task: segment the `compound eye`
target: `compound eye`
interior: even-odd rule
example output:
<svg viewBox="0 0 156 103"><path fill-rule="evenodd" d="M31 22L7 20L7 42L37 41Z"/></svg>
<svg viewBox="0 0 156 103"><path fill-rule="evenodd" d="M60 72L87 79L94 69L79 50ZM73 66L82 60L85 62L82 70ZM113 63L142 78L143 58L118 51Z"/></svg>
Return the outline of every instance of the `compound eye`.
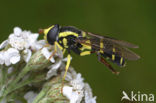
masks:
<svg viewBox="0 0 156 103"><path fill-rule="evenodd" d="M47 39L48 43L53 45L56 40L57 40L59 32L59 25L57 23L55 26L54 24L54 28L53 26L49 31L47 35Z"/></svg>

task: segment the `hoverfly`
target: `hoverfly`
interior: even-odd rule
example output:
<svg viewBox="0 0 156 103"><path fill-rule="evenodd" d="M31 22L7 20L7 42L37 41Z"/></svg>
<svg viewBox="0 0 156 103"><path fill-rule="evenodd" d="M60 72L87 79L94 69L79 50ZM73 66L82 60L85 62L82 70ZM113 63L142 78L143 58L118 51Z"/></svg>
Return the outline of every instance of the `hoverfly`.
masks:
<svg viewBox="0 0 156 103"><path fill-rule="evenodd" d="M102 63L106 65L113 73L117 74L120 72L118 72L108 63L106 59L122 67L125 65L125 60L136 60L140 58L138 55L128 49L129 48L137 48L139 47L135 45L124 41L115 39L110 37L104 36L102 36L81 30L76 28L77 27L69 26L61 26L57 24L55 25L53 25L46 29L40 29L39 33L41 34L42 33L44 34L44 38L47 42L47 43L51 45L55 45L55 49L50 58L57 52L57 47L63 51L64 54L66 50L68 54L67 57L67 63L65 69L65 73L63 79L64 80L71 61L71 54L70 56L71 51L81 56L89 55L94 53L98 56L98 60Z"/></svg>

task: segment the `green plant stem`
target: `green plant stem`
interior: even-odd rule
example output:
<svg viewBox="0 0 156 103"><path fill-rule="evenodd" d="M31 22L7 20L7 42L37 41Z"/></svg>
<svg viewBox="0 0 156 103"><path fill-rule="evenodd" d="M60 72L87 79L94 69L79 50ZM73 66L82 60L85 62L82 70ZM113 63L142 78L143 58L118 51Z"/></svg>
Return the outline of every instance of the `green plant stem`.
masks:
<svg viewBox="0 0 156 103"><path fill-rule="evenodd" d="M34 103L38 103L46 94L50 88L50 84L51 85L53 84L50 82L49 82L45 83L45 85L43 87L43 88L37 96L33 102Z"/></svg>
<svg viewBox="0 0 156 103"><path fill-rule="evenodd" d="M46 83L43 87L41 91L38 95L33 102L34 103L69 103L69 101L66 97L62 95L61 91L62 85L62 79L60 75L56 75L58 76L54 78Z"/></svg>
<svg viewBox="0 0 156 103"><path fill-rule="evenodd" d="M4 66L1 66L1 85L2 87L5 83L7 78L7 73L8 67L4 68Z"/></svg>
<svg viewBox="0 0 156 103"><path fill-rule="evenodd" d="M15 80L12 81L5 91L3 95L3 97L7 96L12 90L13 88L18 87L17 84L18 81L23 77L24 77L25 74L29 71L29 67L27 65L20 73Z"/></svg>

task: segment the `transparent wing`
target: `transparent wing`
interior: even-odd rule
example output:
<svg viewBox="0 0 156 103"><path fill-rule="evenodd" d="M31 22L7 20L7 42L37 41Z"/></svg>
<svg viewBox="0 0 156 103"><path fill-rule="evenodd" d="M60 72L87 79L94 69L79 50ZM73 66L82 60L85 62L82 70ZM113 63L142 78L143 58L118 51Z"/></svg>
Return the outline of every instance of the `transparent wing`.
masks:
<svg viewBox="0 0 156 103"><path fill-rule="evenodd" d="M114 47L115 51L115 55L119 56L120 57L124 57L125 59L132 60L136 60L140 58L141 57L132 51L126 48L127 47L131 48L135 48L139 47L135 45L124 41L118 40L117 40L113 38L102 36L97 35L95 34L89 33L89 37L83 38L77 38L77 42L81 43L82 44L89 45L93 46L91 47L95 49L93 50L99 51L101 49L108 54L112 55L113 49ZM100 43L102 40L104 47L102 48L100 48ZM90 40L90 44L85 42L87 41Z"/></svg>
<svg viewBox="0 0 156 103"><path fill-rule="evenodd" d="M110 41L114 44L117 44L125 47L132 48L138 48L138 46L128 42L120 40L117 40L117 39L105 36L102 36L98 35L88 32L85 33L89 35L87 36L90 36L90 38L98 38L102 39L106 41Z"/></svg>

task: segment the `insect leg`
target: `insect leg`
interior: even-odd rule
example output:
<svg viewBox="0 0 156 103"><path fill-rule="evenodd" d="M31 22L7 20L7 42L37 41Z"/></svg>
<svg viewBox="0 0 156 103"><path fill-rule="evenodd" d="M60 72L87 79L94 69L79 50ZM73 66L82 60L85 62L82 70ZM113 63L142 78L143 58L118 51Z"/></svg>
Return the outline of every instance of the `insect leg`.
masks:
<svg viewBox="0 0 156 103"><path fill-rule="evenodd" d="M66 49L63 49L63 56L66 51Z"/></svg>
<svg viewBox="0 0 156 103"><path fill-rule="evenodd" d="M39 49L41 50L45 47L49 47L50 45L49 44L45 44L42 48Z"/></svg>
<svg viewBox="0 0 156 103"><path fill-rule="evenodd" d="M57 45L55 41L54 46L54 50L52 54L51 55L48 60L49 60L54 56L57 51L57 46L56 48Z"/></svg>
<svg viewBox="0 0 156 103"><path fill-rule="evenodd" d="M54 56L57 51L58 47L61 51L62 50L64 49L59 45L57 41L55 41L54 46L54 51L51 56L50 56L48 60L49 60Z"/></svg>
<svg viewBox="0 0 156 103"><path fill-rule="evenodd" d="M66 66L65 68L65 72L64 75L62 79L62 84L61 93L63 93L63 89L64 83L65 78L70 65L71 59L71 55L69 54L68 53Z"/></svg>
<svg viewBox="0 0 156 103"><path fill-rule="evenodd" d="M118 75L120 73L118 72L106 61L103 57L102 58L100 54L96 54L98 55L98 60L102 63L108 67L108 70L109 68L112 72L113 73Z"/></svg>

